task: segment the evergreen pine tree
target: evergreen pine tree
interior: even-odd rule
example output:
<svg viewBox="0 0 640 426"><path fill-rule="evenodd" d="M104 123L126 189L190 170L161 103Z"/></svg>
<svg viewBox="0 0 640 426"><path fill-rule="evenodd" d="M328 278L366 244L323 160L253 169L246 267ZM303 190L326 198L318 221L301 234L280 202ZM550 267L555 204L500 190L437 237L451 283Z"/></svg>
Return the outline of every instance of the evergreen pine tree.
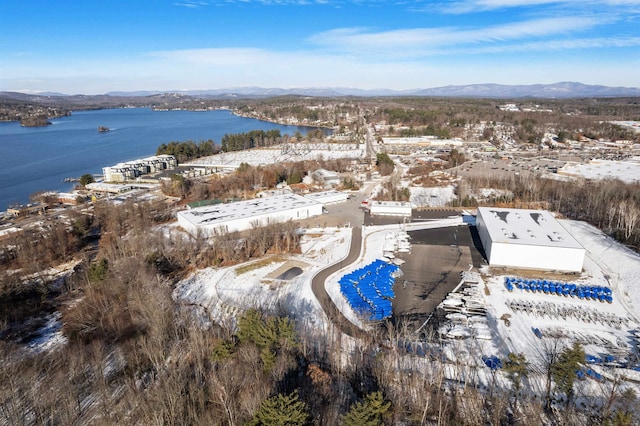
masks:
<svg viewBox="0 0 640 426"><path fill-rule="evenodd" d="M380 391L368 394L363 402L357 402L351 406L349 411L342 417L342 426L378 426L383 425L383 417L389 410L391 406L391 402L385 402L384 397Z"/></svg>
<svg viewBox="0 0 640 426"><path fill-rule="evenodd" d="M309 416L307 405L303 402L299 401L297 391L287 395L281 394L276 395L263 401L252 419L248 424L250 426L290 426L303 425L307 424Z"/></svg>
<svg viewBox="0 0 640 426"><path fill-rule="evenodd" d="M524 353L509 353L507 358L503 362L503 368L507 375L507 376L512 383L514 388L514 410L517 409L518 395L522 386L522 379L528 376L528 368L529 364L526 360Z"/></svg>
<svg viewBox="0 0 640 426"><path fill-rule="evenodd" d="M574 396L574 391L573 387L577 374L578 370L585 360L585 353L580 343L574 342L573 346L565 348L560 354L558 361L552 366L552 376L559 391L564 393L567 397L567 407Z"/></svg>

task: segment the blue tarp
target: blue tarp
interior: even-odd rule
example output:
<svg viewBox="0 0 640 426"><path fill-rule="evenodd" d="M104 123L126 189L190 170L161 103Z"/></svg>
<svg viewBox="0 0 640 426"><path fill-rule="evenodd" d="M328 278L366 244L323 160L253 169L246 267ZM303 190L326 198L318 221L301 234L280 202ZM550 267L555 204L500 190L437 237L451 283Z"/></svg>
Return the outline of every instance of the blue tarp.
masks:
<svg viewBox="0 0 640 426"><path fill-rule="evenodd" d="M369 320L381 320L392 316L392 306L391 301L395 296L393 290L393 286L395 279L392 275L397 272L399 267L378 259L368 265L343 276L339 281L341 291L352 308L361 315L369 315Z"/></svg>
<svg viewBox="0 0 640 426"><path fill-rule="evenodd" d="M485 365L491 369L494 370L503 368L502 367L502 361L496 356L491 356L489 357L483 356L482 359Z"/></svg>
<svg viewBox="0 0 640 426"><path fill-rule="evenodd" d="M516 288L524 291L537 292L542 292L546 294L568 297L576 297L582 300L586 299L589 300L612 303L613 299L611 288L600 286L583 286L572 283L566 283L540 279L527 279L516 277L505 277L505 286L509 292Z"/></svg>

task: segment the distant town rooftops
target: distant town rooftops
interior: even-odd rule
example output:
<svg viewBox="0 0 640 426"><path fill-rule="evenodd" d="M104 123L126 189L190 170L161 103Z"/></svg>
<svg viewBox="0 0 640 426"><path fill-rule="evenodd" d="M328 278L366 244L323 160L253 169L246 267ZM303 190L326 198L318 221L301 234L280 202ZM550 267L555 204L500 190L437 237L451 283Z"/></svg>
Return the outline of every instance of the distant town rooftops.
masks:
<svg viewBox="0 0 640 426"><path fill-rule="evenodd" d="M418 137L384 137L383 140L384 144L391 145L419 145L440 146L445 145L456 146L460 146L464 144L464 141L460 139L440 139L433 136L420 136Z"/></svg>

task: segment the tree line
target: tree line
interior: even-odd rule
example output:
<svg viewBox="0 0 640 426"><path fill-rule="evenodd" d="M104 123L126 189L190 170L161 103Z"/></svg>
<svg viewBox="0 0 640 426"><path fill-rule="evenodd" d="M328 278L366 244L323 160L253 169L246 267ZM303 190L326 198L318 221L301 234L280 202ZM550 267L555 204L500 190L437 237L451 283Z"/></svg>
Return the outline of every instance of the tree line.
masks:
<svg viewBox="0 0 640 426"><path fill-rule="evenodd" d="M202 157L214 155L220 152L220 147L216 145L213 140L209 139L210 140L204 140L197 143L190 141L179 142L175 141L170 142L167 144L161 144L156 151L156 155L173 155L179 163L183 163Z"/></svg>
<svg viewBox="0 0 640 426"><path fill-rule="evenodd" d="M483 201L486 205L508 205L516 207L536 205L557 212L571 219L588 222L622 243L632 247L637 251L640 249L640 183L626 183L616 179L600 180L581 180L568 182L522 175L513 175L505 178L488 177L484 178L471 177L465 179L465 184L458 186L458 198L470 200L470 205L479 205L478 201L473 198L472 193L477 193L482 188L492 188L505 190L509 195Z"/></svg>
<svg viewBox="0 0 640 426"><path fill-rule="evenodd" d="M271 146L280 142L281 138L280 130L275 129L270 131L254 130L246 133L232 134L225 134L221 141L221 147L224 152L245 150L255 148Z"/></svg>

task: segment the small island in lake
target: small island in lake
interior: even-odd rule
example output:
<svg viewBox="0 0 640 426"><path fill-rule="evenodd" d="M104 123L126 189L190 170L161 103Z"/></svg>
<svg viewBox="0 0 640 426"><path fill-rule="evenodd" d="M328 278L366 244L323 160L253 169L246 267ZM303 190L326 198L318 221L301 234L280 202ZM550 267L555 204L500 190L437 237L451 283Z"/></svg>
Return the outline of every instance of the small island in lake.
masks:
<svg viewBox="0 0 640 426"><path fill-rule="evenodd" d="M31 115L33 116L28 116L20 119L20 125L23 127L39 127L46 126L52 123L48 121L48 117L45 115Z"/></svg>
<svg viewBox="0 0 640 426"><path fill-rule="evenodd" d="M109 132L111 129L107 127L103 126L99 126L98 128L98 132Z"/></svg>

